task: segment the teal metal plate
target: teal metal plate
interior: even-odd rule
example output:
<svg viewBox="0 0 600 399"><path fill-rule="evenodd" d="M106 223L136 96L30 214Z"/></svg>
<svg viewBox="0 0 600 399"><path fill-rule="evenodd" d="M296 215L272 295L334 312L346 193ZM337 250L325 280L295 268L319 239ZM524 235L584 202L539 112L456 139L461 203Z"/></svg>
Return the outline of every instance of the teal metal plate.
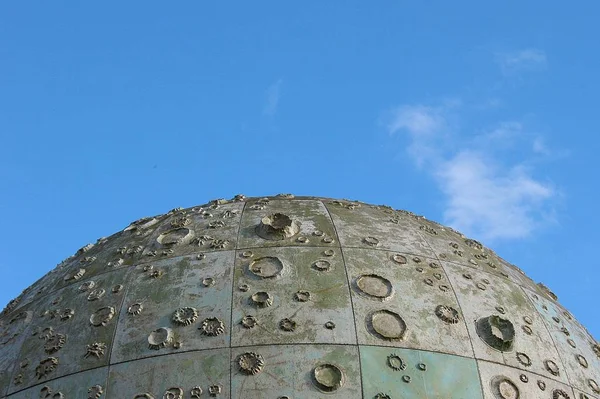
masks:
<svg viewBox="0 0 600 399"><path fill-rule="evenodd" d="M390 348L367 346L360 346L360 355L364 398L376 398L378 394L387 395L391 398L414 399L482 399L482 393L477 366L475 360L452 355L409 349Z"/></svg>

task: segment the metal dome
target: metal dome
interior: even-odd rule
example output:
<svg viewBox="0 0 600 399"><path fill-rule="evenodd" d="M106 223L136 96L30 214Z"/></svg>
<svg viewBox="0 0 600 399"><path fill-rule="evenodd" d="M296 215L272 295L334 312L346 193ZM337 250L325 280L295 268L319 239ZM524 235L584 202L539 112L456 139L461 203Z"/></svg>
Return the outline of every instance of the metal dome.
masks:
<svg viewBox="0 0 600 399"><path fill-rule="evenodd" d="M477 242L453 230L406 211L351 201L287 195L251 199L240 195L230 200L216 200L200 207L173 210L164 215L137 220L122 231L80 249L8 304L0 318L0 398L274 398L458 398L515 399L519 398L580 399L600 397L600 346L543 285L534 283L523 272Z"/></svg>

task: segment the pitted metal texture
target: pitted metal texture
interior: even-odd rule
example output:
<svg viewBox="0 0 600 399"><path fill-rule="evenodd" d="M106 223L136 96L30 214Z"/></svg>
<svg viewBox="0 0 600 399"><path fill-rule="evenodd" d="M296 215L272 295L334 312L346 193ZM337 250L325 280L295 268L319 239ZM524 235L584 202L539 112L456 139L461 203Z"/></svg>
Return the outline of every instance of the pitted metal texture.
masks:
<svg viewBox="0 0 600 399"><path fill-rule="evenodd" d="M600 398L600 345L543 284L536 284L520 270L477 241L410 212L353 201L283 195L261 198L238 196L135 221L120 232L81 248L10 302L0 315L0 398L20 399L25 398L237 398L446 398L467 399L568 398Z"/></svg>

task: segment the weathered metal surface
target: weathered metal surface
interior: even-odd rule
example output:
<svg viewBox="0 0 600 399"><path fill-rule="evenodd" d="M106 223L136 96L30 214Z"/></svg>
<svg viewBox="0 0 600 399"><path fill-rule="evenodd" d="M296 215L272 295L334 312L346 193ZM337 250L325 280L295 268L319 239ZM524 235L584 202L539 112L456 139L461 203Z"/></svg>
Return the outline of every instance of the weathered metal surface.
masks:
<svg viewBox="0 0 600 399"><path fill-rule="evenodd" d="M339 249L315 248L257 248L237 251L233 295L232 328L232 346L244 346L262 344L319 343L348 344L356 344L356 336L344 262ZM268 257L279 260L282 265L282 271L271 277L263 277L251 270L256 264ZM264 292L272 297L272 303L268 306L262 306L251 299L257 292ZM256 326L249 328L243 324L244 318L252 315L256 322ZM290 320L289 326L282 324L282 320Z"/></svg>
<svg viewBox="0 0 600 399"><path fill-rule="evenodd" d="M5 394L11 382L11 377L14 372L15 376L24 374L26 368L30 366L29 363L21 363L17 361L20 356L20 350L23 343L28 337L29 328L34 320L34 308L29 305L25 305L12 314L2 319L0 326L0 346L1 350L0 361L0 394Z"/></svg>
<svg viewBox="0 0 600 399"><path fill-rule="evenodd" d="M196 207L185 210L174 212L163 222L157 224L155 229L149 234L149 238L142 252L146 260L154 261L154 259L167 258L175 256L225 250L235 250L237 236L243 207L243 203L219 204L215 203L207 206Z"/></svg>
<svg viewBox="0 0 600 399"><path fill-rule="evenodd" d="M575 396L571 387L568 385L526 370L521 370L486 361L478 360L477 363L482 384L485 399L517 399L522 398L583 399L579 396ZM564 397L563 393L569 395Z"/></svg>
<svg viewBox="0 0 600 399"><path fill-rule="evenodd" d="M384 209L341 201L326 201L326 205L333 219L342 247L376 248L423 256L433 257L433 252L425 240L419 233L414 222L408 218L404 218L394 213L390 213L388 209Z"/></svg>
<svg viewBox="0 0 600 399"><path fill-rule="evenodd" d="M103 367L95 369L79 372L75 374L51 380L21 391L9 396L12 399L51 399L84 398L94 399L105 398L107 393L107 381L108 367ZM117 395L112 397L119 397Z"/></svg>
<svg viewBox="0 0 600 399"><path fill-rule="evenodd" d="M325 206L321 201L307 200L284 200L270 198L272 199L256 199L250 200L244 210L240 226L238 248L270 247L275 246L308 246L339 247L333 224ZM299 224L299 232L290 237L280 240L267 240L259 236L255 231L260 225L262 217L273 215L278 213L287 215Z"/></svg>
<svg viewBox="0 0 600 399"><path fill-rule="evenodd" d="M551 361L556 363L560 369L564 369L561 360L549 334L544 325L542 319L521 288L504 278L463 267L454 264L444 263L444 267L448 272L462 310L465 316L476 358L505 364L513 367L530 371L566 382L564 372L557 376L550 374L544 365L544 361ZM491 346L479 337L475 321L493 315L499 316L512 324L514 331L514 343L510 350L503 351ZM517 357L518 352L529 357L530 362L526 361L525 356Z"/></svg>
<svg viewBox="0 0 600 399"><path fill-rule="evenodd" d="M183 398L195 397L191 395L194 388L200 388L203 392L199 397L209 397L209 389L213 386L215 391L221 390L217 398L230 398L229 392L230 364L230 348L223 348L184 353L177 353L167 356L158 356L150 358L127 362L111 366L108 381L108 391L109 397L120 398ZM176 395L181 389L181 396ZM175 396L168 396L168 392Z"/></svg>
<svg viewBox="0 0 600 399"><path fill-rule="evenodd" d="M193 255L160 260L150 263L134 266L132 270L131 281L121 311L111 361L118 362L182 351L228 347L230 340L231 294L232 268L234 251L221 251L204 253L201 259ZM148 341L149 335L155 330L162 327L172 328L173 334L172 342L168 342L164 348L151 348ZM224 331L216 336L203 335L202 322L209 318L215 318L223 322ZM155 272L159 274L153 278Z"/></svg>
<svg viewBox="0 0 600 399"><path fill-rule="evenodd" d="M346 398L351 399L362 398L361 388L359 359L357 346L341 345L269 345L259 346L232 348L232 393L231 398L239 399L254 398L274 398L287 397L297 399L306 399L318 397ZM264 358L264 368L254 376L243 372L236 361L240 355L250 351L255 352ZM334 371L330 366L337 367L341 372L341 379L340 386L336 386L338 374L332 373L318 375L323 383L331 381L331 391L327 391L324 385L322 390L317 390L313 371L317 367L325 365L325 371Z"/></svg>
<svg viewBox="0 0 600 399"><path fill-rule="evenodd" d="M557 301L550 289L532 282L523 272L477 242L453 230L408 212L351 201L281 195L267 198L235 197L136 221L118 233L81 248L12 301L0 315L0 398L282 398L505 398L600 398L600 345Z"/></svg>
<svg viewBox="0 0 600 399"><path fill-rule="evenodd" d="M474 359L426 351L407 349L375 347L366 345L360 347L360 353L364 398L374 398L378 394L387 395L391 398L419 399L424 398L449 398L478 399L482 398L482 390L476 363Z"/></svg>
<svg viewBox="0 0 600 399"><path fill-rule="evenodd" d="M110 273L99 274L90 280L80 280L75 283L60 289L41 299L36 303L32 321L25 333L27 337L22 346L16 364L28 364L28 366L15 370L9 389L9 393L65 375L89 369L108 365L112 344L112 340L117 324L118 313L123 297L123 291L114 293L111 288L124 282L130 270L124 268ZM93 325L89 318L101 309L107 309L106 316ZM88 354L88 346L99 344L95 354ZM93 288L83 289L88 281L94 281ZM47 359L57 359L58 364L53 365L53 361Z"/></svg>
<svg viewBox="0 0 600 399"><path fill-rule="evenodd" d="M369 249L349 248L344 250L344 256L351 281L356 326L358 333L359 344L370 345L379 345L420 349L472 356L473 352L464 319L445 273L438 261L428 258L394 252ZM391 311L400 316L407 326L402 338L385 339L373 329L377 327L372 325L372 315L379 310ZM357 284L357 278L368 274L378 276L392 282L393 292L383 300L363 292ZM457 320L453 322L443 320L436 313L437 306L446 306L457 311Z"/></svg>
<svg viewBox="0 0 600 399"><path fill-rule="evenodd" d="M510 279L513 282L525 286L534 286L533 281L526 276L522 271L499 257L492 251L487 249L475 240L469 239L450 229L422 220L418 220L420 234L424 236L437 257L442 260L458 264L488 273Z"/></svg>
<svg viewBox="0 0 600 399"><path fill-rule="evenodd" d="M564 365L564 374L572 386L584 392L590 396L600 396L600 353L594 353L594 341L590 334L578 323L574 319L570 313L551 300L533 292L527 291L529 296L542 318L546 328L550 332L555 346Z"/></svg>

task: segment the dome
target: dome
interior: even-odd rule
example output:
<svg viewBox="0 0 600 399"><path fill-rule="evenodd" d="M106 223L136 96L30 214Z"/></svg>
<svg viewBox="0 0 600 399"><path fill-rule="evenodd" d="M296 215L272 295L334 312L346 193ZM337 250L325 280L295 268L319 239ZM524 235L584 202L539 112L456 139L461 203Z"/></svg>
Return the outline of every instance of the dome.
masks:
<svg viewBox="0 0 600 399"><path fill-rule="evenodd" d="M475 240L410 212L352 201L285 195L263 198L237 197L138 220L118 233L81 248L8 304L0 316L0 398L165 398L296 398L458 398L515 399L519 398L580 399L600 397L600 346L545 285L533 283L523 272Z"/></svg>

